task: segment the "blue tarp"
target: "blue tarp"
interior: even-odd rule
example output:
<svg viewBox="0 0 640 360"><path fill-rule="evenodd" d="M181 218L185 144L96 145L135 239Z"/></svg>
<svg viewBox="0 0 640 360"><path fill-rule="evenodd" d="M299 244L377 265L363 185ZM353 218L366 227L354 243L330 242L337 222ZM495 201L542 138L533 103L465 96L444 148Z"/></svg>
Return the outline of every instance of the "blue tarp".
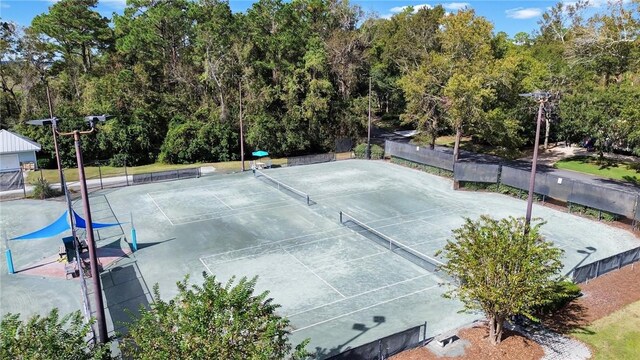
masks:
<svg viewBox="0 0 640 360"><path fill-rule="evenodd" d="M66 210L55 222L39 230L17 237L10 239L13 240L24 240L46 238L54 237L55 236L71 229L68 220L68 213ZM74 211L74 215L76 227L81 228L86 228L86 221L82 218ZM120 223L96 223L92 223L94 229L102 228L120 225Z"/></svg>

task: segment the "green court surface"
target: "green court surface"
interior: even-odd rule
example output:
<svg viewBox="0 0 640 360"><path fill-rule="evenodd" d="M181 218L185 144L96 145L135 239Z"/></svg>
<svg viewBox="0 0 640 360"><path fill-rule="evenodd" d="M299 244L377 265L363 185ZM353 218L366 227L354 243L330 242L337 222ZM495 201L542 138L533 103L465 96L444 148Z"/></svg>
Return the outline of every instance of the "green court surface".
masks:
<svg viewBox="0 0 640 360"><path fill-rule="evenodd" d="M349 160L322 164L264 170L265 174L310 196L311 205L307 205L306 199L249 172L114 189L94 194L92 200L94 221L106 222L111 217L126 223L122 228L101 231L98 246L128 246L132 216L141 250L108 267L103 277L111 328L123 329L124 309L149 304L149 287L158 282L163 298L172 298L176 292L175 283L188 274L193 282L201 282L203 270L225 282L234 276L259 276L258 291L269 290L275 302L283 305L278 311L291 319L294 342L311 337L310 349L326 356L426 322L431 336L478 319L479 314L459 314L460 303L441 297L446 288L440 274L430 272L374 241L361 229L340 223L339 212L343 211L380 233L430 257L451 238L451 230L461 225L464 217L476 218L483 214L499 217L524 215L526 202L502 195L452 190L450 180L380 161ZM640 241L629 232L535 204L533 214L547 221L542 233L565 251L565 274L580 263L587 263L640 245ZM44 311L55 305L67 311L81 307L78 281L34 277L22 274L8 275L3 261L1 280L1 311L27 314ZM64 209L64 203L24 200L0 203L3 229L10 238L51 223ZM60 239L45 239L28 242L10 242L17 269L56 251ZM103 209L104 219L96 219L98 209Z"/></svg>

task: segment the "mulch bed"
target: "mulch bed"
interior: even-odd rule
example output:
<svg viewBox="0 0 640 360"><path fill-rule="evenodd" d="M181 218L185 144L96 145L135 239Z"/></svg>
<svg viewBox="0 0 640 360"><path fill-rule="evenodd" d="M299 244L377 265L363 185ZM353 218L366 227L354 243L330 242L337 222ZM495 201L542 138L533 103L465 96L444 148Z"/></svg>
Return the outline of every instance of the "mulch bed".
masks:
<svg viewBox="0 0 640 360"><path fill-rule="evenodd" d="M535 342L524 337L517 333L505 330L503 334L503 339L501 343L497 345L492 345L488 338L488 328L485 326L472 326L474 327L462 329L458 334L460 338L469 341L470 345L466 347L464 355L456 357L447 357L447 359L473 360L482 359L509 360L540 359L544 354L542 348ZM442 358L431 352L428 348L423 347L401 353L391 358L394 360L433 360Z"/></svg>
<svg viewBox="0 0 640 360"><path fill-rule="evenodd" d="M544 319L545 326L561 333L579 332L595 320L602 318L630 304L640 300L640 262L602 276L580 285L584 296L573 301L560 311ZM488 339L488 327L477 326L461 330L458 335L462 339L468 340L470 344L465 348L465 355L456 357L449 357L445 359L503 359L507 360L534 359L540 359L544 354L542 348L537 344L516 333L505 332L502 343L496 346L491 345ZM419 348L403 352L393 357L392 360L427 360L444 359L431 352L428 348Z"/></svg>

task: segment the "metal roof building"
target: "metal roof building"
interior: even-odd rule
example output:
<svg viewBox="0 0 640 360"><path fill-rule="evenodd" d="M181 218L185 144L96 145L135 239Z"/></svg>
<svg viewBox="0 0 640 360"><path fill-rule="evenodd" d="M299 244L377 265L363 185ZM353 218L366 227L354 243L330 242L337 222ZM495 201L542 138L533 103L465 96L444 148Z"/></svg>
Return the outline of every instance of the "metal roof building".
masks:
<svg viewBox="0 0 640 360"><path fill-rule="evenodd" d="M41 151L41 145L21 135L5 130L0 130L0 171L13 171L21 168L21 164L28 163L34 163L33 168L35 169L37 163L35 151Z"/></svg>

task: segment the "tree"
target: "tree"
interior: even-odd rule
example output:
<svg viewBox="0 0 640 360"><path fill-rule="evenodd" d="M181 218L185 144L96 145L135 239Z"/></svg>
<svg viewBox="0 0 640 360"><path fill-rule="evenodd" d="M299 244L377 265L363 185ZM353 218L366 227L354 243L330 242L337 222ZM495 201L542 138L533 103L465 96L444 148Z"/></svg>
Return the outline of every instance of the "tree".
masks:
<svg viewBox="0 0 640 360"><path fill-rule="evenodd" d="M444 18L442 26L443 30L440 34L442 53L450 64L450 77L443 91L449 106L449 121L456 134L454 149L454 162L459 158L459 146L464 127L472 127L472 122L480 119L479 115L484 111L483 104L487 97L493 95L487 80L488 76L487 70L493 63L493 57L491 43L491 34L493 26L484 18L476 16L474 10L462 10L455 14Z"/></svg>
<svg viewBox="0 0 640 360"><path fill-rule="evenodd" d="M537 307L548 303L553 299L554 279L562 267L561 258L563 251L554 247L540 235L541 222L534 224L526 235L524 218L511 217L499 220L483 215L477 222L467 218L464 225L454 231L454 240L449 240L444 248L444 258L448 261L441 269L459 279L459 286L449 291L446 296L458 297L463 303L465 310L482 310L489 320L490 340L494 345L501 341L504 321L510 316L519 314L533 319L532 311Z"/></svg>
<svg viewBox="0 0 640 360"><path fill-rule="evenodd" d="M85 323L80 311L76 311L60 318L57 309L53 309L48 315L43 317L36 315L25 322L20 320L20 314L6 314L2 319L0 327L0 357L4 359L53 359L57 358L74 359L103 359L109 356L109 344L87 343L86 338L91 330L91 323Z"/></svg>
<svg viewBox="0 0 640 360"><path fill-rule="evenodd" d="M279 306L273 303L267 292L255 295L254 291L257 278L249 280L242 278L234 285L234 277L224 285L203 273L204 281L202 286L188 285L188 277L177 283L178 295L168 303L160 298L158 284L154 288L154 301L150 310L142 309L140 316L130 327L129 334L122 347L123 354L134 358L155 359L283 359L291 354L292 347L288 340L289 321L277 315L276 311ZM303 351L306 341L295 347L294 357L307 355Z"/></svg>

